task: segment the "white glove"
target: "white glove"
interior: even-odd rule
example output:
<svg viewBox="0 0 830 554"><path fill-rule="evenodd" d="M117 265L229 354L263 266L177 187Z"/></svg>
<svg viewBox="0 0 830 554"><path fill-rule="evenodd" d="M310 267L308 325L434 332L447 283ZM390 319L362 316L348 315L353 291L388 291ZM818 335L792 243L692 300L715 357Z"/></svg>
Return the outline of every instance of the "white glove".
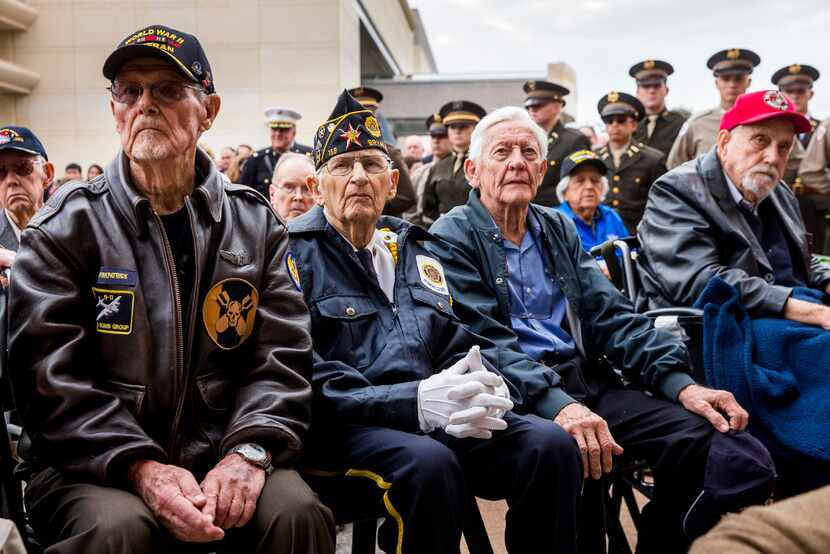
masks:
<svg viewBox="0 0 830 554"><path fill-rule="evenodd" d="M495 393L504 383L500 376L483 369L478 347L474 346L463 359L437 374L421 381L418 388L418 411L420 427L423 432L428 433L437 428L442 428L449 434L462 438L473 436L481 438L488 438L492 437L491 429L499 430L506 428L506 424L502 419L489 417L487 413L489 409L508 410L513 406L511 401ZM471 367L477 367L478 371L470 372ZM453 422L449 418L458 412Z"/></svg>

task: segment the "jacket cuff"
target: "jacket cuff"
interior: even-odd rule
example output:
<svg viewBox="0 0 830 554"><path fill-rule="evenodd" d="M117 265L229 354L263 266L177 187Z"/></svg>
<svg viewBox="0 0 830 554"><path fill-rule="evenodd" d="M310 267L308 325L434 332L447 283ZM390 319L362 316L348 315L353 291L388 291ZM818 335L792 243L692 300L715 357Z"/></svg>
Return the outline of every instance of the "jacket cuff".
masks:
<svg viewBox="0 0 830 554"><path fill-rule="evenodd" d="M658 384L658 389L664 397L673 402L677 402L680 391L687 386L695 383L694 379L689 375L682 371L672 371L665 376Z"/></svg>
<svg viewBox="0 0 830 554"><path fill-rule="evenodd" d="M546 393L535 403L535 413L541 417L548 419L554 419L564 406L578 402L571 397L560 387L552 387L547 389Z"/></svg>
<svg viewBox="0 0 830 554"><path fill-rule="evenodd" d="M769 285L764 293L763 300L760 307L760 313L754 314L750 314L755 316L782 317L786 303L792 293L792 288L778 285Z"/></svg>
<svg viewBox="0 0 830 554"><path fill-rule="evenodd" d="M384 412L385 426L410 432L417 432L420 428L418 413L418 388L421 380L398 384L391 388L395 392L392 394L388 394L386 400L383 404L384 408Z"/></svg>

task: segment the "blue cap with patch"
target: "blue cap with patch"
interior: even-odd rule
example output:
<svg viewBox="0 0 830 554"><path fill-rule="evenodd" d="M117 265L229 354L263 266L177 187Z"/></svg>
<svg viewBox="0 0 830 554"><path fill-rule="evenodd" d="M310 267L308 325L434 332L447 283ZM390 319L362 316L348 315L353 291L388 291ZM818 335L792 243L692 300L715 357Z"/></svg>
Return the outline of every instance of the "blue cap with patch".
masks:
<svg viewBox="0 0 830 554"><path fill-rule="evenodd" d="M43 145L33 132L27 128L16 126L8 126L4 127L0 127L0 151L5 150L17 150L35 155L39 155L48 161L48 157L45 149Z"/></svg>

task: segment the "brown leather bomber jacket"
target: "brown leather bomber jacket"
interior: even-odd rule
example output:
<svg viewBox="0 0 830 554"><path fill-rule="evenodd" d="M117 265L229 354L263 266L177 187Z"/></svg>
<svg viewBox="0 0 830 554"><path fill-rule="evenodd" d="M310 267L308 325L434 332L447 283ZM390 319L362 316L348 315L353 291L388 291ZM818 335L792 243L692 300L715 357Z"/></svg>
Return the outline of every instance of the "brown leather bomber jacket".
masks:
<svg viewBox="0 0 830 554"><path fill-rule="evenodd" d="M301 437L310 423L310 384L311 358L310 319L302 297L289 272L287 230L264 198L246 186L228 184L205 155L197 150L196 170L198 186L185 202L193 231L196 269L189 312L183 315L172 253L161 219L129 183L126 158L122 152L96 180L62 188L33 219L24 233L11 278L9 358L16 400L30 443L23 457L36 468L51 466L98 482L119 480L129 460L148 458L188 468L199 480L236 444L255 441L271 450L275 465L290 465L300 453Z"/></svg>

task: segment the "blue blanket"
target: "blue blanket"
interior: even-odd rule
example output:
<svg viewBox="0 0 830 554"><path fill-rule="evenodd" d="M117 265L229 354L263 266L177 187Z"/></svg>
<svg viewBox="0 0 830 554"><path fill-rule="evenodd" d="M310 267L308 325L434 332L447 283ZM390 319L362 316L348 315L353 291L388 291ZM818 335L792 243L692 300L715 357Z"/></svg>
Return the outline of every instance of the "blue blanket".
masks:
<svg viewBox="0 0 830 554"><path fill-rule="evenodd" d="M749 431L760 438L772 453L787 456L795 453L830 462L830 333L822 328L780 319L751 319L740 303L736 289L718 277L713 277L694 306L704 310L704 362L706 379L709 386L730 391L750 414ZM821 304L821 292L798 287L792 296Z"/></svg>

